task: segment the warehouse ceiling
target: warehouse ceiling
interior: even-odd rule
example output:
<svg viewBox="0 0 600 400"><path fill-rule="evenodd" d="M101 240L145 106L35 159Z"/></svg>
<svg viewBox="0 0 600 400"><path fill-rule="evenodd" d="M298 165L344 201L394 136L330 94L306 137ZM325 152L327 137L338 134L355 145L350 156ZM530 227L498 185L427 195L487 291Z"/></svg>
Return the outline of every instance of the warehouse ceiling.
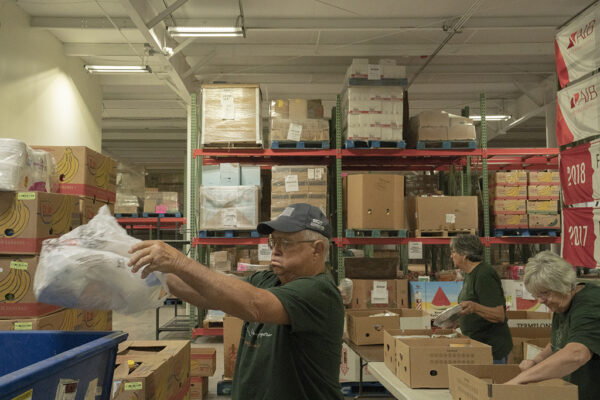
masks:
<svg viewBox="0 0 600 400"><path fill-rule="evenodd" d="M238 0L20 0L16 3L30 15L32 28L47 30L64 43L64 51L69 56L81 58L85 64L149 64L153 74L99 76L103 91L103 149L113 156L152 168L181 168L185 157L186 107L190 93L197 93L202 83L219 82L260 83L264 101L280 98L322 98L329 110L342 89L346 69L355 57L366 58L375 63L381 58L392 58L406 67L409 81L451 31L451 27L462 17L472 15L417 78L409 89L410 115L426 109L441 108L458 113L462 107L469 106L472 114L479 114L479 93L486 93L488 114L507 114L513 117L506 123L490 123L492 146L546 147L546 112L551 109L555 89L554 44L555 29L593 1L587 0L429 0L425 1L403 0L247 0L242 2L247 38L171 38L165 31L165 26L232 26L240 13ZM164 10L175 5L181 5L163 19Z"/></svg>

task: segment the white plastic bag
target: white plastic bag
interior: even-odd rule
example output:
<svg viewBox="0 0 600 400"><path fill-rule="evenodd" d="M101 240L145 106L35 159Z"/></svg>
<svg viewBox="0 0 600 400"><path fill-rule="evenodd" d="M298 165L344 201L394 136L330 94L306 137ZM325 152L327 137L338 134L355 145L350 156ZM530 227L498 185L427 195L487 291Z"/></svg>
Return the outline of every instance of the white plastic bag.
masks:
<svg viewBox="0 0 600 400"><path fill-rule="evenodd" d="M140 240L130 237L111 215L107 206L103 206L95 217L89 222L58 238L44 241L34 281L34 291L38 301L65 307L92 310L104 310L108 309L127 314L133 313L161 306L167 296L165 275L159 272L153 272L145 279L141 279L141 270L133 274L127 264L130 258L129 249Z"/></svg>

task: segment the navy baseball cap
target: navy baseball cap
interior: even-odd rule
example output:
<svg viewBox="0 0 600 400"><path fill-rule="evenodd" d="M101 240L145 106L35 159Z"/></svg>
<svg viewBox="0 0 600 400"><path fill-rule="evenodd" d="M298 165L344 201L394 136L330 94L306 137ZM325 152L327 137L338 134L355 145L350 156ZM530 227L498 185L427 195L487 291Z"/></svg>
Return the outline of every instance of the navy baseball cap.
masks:
<svg viewBox="0 0 600 400"><path fill-rule="evenodd" d="M331 238L331 228L328 219L319 208L305 203L298 203L287 206L277 218L271 221L258 223L257 230L260 234L269 234L276 230L282 232L289 233L298 232L304 230L311 230L319 233L328 238Z"/></svg>

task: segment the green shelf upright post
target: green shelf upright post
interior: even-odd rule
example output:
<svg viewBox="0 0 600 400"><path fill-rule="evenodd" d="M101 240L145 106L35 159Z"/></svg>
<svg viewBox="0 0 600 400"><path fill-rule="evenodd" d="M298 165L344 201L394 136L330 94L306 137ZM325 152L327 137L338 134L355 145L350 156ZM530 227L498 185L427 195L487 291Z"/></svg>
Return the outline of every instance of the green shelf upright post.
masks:
<svg viewBox="0 0 600 400"><path fill-rule="evenodd" d="M485 252L485 261L490 264L491 260L491 248L486 244L489 244L490 230L489 198L488 175L487 144L487 132L486 109L486 98L484 93L480 93L480 100L481 130L482 165L482 197L484 226L484 237L486 241Z"/></svg>
<svg viewBox="0 0 600 400"><path fill-rule="evenodd" d="M336 111L335 116L336 120L335 131L335 140L336 156L335 160L336 186L336 237L342 240L343 236L343 204L342 181L342 161L341 157L342 141L341 101L341 96L338 94L336 98ZM338 284L345 276L345 272L343 256L343 250L342 246L335 245L335 247L337 258L337 274Z"/></svg>

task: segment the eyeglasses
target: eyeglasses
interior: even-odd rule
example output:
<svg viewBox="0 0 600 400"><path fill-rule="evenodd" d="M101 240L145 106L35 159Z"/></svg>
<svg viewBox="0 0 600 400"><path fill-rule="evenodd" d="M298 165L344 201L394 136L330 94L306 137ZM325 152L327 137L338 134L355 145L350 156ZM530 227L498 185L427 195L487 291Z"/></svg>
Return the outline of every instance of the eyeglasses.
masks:
<svg viewBox="0 0 600 400"><path fill-rule="evenodd" d="M549 299L552 295L552 292L550 291L545 291L537 294L535 297L540 300L545 301Z"/></svg>
<svg viewBox="0 0 600 400"><path fill-rule="evenodd" d="M267 243L269 247L271 250L278 246L282 251L284 251L295 244L300 243L305 243L314 242L314 240L308 240L292 241L281 238L277 238L269 237Z"/></svg>

